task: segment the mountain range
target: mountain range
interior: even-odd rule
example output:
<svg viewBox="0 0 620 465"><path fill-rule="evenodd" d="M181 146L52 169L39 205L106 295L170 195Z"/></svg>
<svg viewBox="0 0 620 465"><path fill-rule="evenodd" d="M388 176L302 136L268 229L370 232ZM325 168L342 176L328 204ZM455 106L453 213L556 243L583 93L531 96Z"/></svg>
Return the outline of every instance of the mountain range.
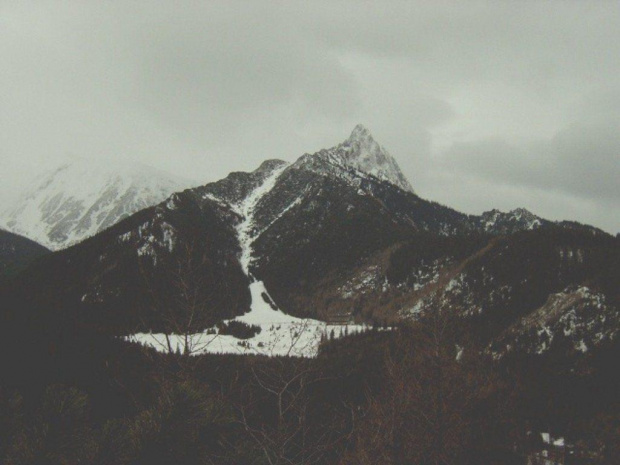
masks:
<svg viewBox="0 0 620 465"><path fill-rule="evenodd" d="M222 180L174 193L159 203L154 200L175 186L158 180L141 190L124 181L100 191L95 200L83 203L59 188L37 188L33 204L45 220L21 221L18 207L8 224L17 231L30 224L44 245L57 249L76 242L76 246L40 258L2 290L4 300L48 317L61 318L115 335L173 331L164 309L176 307L182 295L178 282L191 280L202 309L197 330L269 308L275 313L331 323L389 324L439 311L452 315L462 336L496 358L561 351L564 356L577 357L615 342L619 327L620 240L596 228L573 222L554 222L538 217L525 209L469 215L419 197L400 170L395 159L375 141L369 131L359 124L345 141L331 148L302 156L292 163L267 159L254 172L233 172ZM65 184L69 185L73 176L67 172Z"/></svg>

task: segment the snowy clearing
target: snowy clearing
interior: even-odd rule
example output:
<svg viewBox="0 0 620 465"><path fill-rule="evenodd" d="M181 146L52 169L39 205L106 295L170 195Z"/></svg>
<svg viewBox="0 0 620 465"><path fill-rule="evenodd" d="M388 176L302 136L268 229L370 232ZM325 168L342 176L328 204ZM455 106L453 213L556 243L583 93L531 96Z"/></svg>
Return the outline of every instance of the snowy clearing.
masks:
<svg viewBox="0 0 620 465"><path fill-rule="evenodd" d="M320 343L323 337L328 337L332 334L336 338L369 330L369 326L361 325L329 325L321 321L296 319L296 321L273 323L256 324L261 327L261 332L252 338L243 340L230 335L213 334L214 328L210 331L191 335L192 355L211 354L232 354L305 357L310 358L315 357L318 353ZM126 339L144 345L165 353L169 351L165 335L160 333L138 333ZM172 351L183 353L184 339L183 335L169 335Z"/></svg>

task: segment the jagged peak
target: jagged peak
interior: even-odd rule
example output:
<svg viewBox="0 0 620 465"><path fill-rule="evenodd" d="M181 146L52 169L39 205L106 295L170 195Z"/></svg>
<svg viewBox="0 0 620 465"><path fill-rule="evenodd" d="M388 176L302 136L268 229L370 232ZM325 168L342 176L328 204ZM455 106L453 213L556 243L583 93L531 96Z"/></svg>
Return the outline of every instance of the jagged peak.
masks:
<svg viewBox="0 0 620 465"><path fill-rule="evenodd" d="M529 217L535 217L537 216L530 211L522 207L520 207L514 209L507 213L514 215L517 215Z"/></svg>
<svg viewBox="0 0 620 465"><path fill-rule="evenodd" d="M357 124L348 138L339 147L352 147L355 155L359 157L378 156L381 158L392 158L387 151L387 150L380 146L373 137L370 131L363 124Z"/></svg>
<svg viewBox="0 0 620 465"><path fill-rule="evenodd" d="M496 208L482 213L483 216L492 216L496 215L509 216L519 216L534 217L538 217L535 214L523 207L519 207L508 211L503 211Z"/></svg>
<svg viewBox="0 0 620 465"><path fill-rule="evenodd" d="M542 226L545 220L532 213L528 210L524 208L516 208L507 212L496 209L483 212L481 218L483 221L483 225L486 231L491 231L499 229L514 229L515 227L519 230L529 230L536 229Z"/></svg>
<svg viewBox="0 0 620 465"><path fill-rule="evenodd" d="M393 184L407 191L414 192L410 184L403 174L395 159L390 155L388 151L376 142L368 128L361 124L357 124L347 140L334 149L341 150L345 152L341 158L344 164Z"/></svg>
<svg viewBox="0 0 620 465"><path fill-rule="evenodd" d="M310 167L315 170L322 171L314 164L318 161L329 164L331 168L353 170L362 175L368 175L379 180L388 182L408 192L413 192L411 185L402 173L395 159L382 147L374 140L369 130L363 124L357 124L351 133L348 139L334 147L322 150L314 154L304 154L294 165Z"/></svg>
<svg viewBox="0 0 620 465"><path fill-rule="evenodd" d="M369 130L365 126L361 124L357 124L354 128L347 140L348 141L364 140L369 139L374 140Z"/></svg>

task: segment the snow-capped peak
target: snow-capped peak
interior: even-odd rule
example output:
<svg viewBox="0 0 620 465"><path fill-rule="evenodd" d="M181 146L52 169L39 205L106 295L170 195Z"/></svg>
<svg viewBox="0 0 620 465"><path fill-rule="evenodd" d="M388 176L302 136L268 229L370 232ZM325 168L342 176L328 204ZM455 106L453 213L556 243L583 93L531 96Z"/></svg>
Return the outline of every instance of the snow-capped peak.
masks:
<svg viewBox="0 0 620 465"><path fill-rule="evenodd" d="M367 128L361 124L356 125L348 139L337 147L342 152L342 160L346 165L364 173L366 173L384 181L387 181L407 191L413 192L412 187L401 171L395 159L390 155L386 149L381 146L376 142Z"/></svg>
<svg viewBox="0 0 620 465"><path fill-rule="evenodd" d="M403 174L394 158L380 145L375 141L370 132L365 126L357 124L348 139L338 145L329 149L325 149L311 155L307 154L303 156L296 162L294 166L302 166L315 171L335 173L343 170L356 172L359 177L371 177L388 182L408 192L413 192L413 188ZM326 166L330 167L326 171Z"/></svg>
<svg viewBox="0 0 620 465"><path fill-rule="evenodd" d="M364 141L368 140L376 143L372 137L371 133L365 126L361 124L357 124L351 133L348 139L349 142L356 141Z"/></svg>

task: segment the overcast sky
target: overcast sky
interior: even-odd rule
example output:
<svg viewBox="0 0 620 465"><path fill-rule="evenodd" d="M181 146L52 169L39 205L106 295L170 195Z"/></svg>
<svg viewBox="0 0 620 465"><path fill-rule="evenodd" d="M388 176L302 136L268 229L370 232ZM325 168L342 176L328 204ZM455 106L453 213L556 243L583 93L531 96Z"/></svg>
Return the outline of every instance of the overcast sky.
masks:
<svg viewBox="0 0 620 465"><path fill-rule="evenodd" d="M617 233L620 227L620 2L441 2L437 1L403 2L265 2L203 1L197 2L0 1L0 163L4 196L28 178L29 173L73 157L104 160L129 159L202 182L215 180L234 170L251 170L266 158L292 159L344 141L355 124L362 122L398 161L418 194L469 213L523 206L549 219L574 219Z"/></svg>

